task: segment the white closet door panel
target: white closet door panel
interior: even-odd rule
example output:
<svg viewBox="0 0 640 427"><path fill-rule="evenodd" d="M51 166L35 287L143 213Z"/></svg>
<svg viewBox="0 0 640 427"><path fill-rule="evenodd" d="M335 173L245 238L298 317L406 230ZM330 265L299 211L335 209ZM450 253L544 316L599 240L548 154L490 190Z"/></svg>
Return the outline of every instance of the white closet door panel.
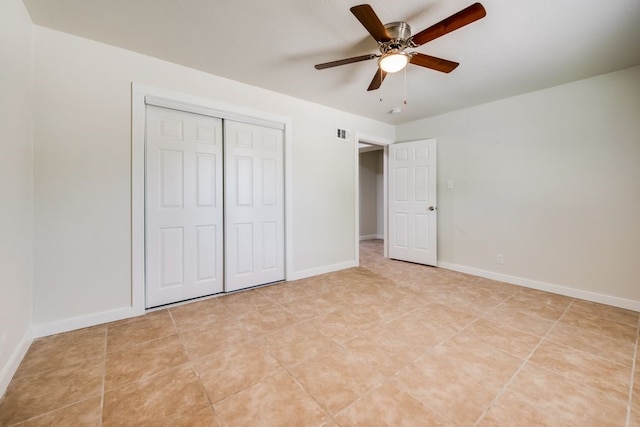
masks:
<svg viewBox="0 0 640 427"><path fill-rule="evenodd" d="M145 235L146 255L146 306L152 307L220 292L223 290L223 254L222 121L211 117L153 106L147 106L146 151Z"/></svg>
<svg viewBox="0 0 640 427"><path fill-rule="evenodd" d="M225 290L230 291L277 281L284 280L284 143L282 130L253 125L232 121L225 121L225 223L226 235Z"/></svg>

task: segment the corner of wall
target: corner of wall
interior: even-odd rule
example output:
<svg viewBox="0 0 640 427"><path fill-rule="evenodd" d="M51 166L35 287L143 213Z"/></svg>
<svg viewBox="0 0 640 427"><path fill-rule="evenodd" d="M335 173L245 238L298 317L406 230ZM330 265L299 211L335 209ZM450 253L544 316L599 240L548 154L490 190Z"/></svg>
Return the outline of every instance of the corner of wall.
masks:
<svg viewBox="0 0 640 427"><path fill-rule="evenodd" d="M3 397L11 381L34 339L33 328L30 328L21 340L11 355L8 361L0 372L0 399Z"/></svg>
<svg viewBox="0 0 640 427"><path fill-rule="evenodd" d="M0 163L3 178L0 187L5 208L0 211L0 221L3 225L3 237L0 241L0 269L3 274L3 285L0 297L0 337L2 341L0 352L0 397L5 392L33 340L32 326L33 318L34 274L34 249L33 245L34 221L34 165L33 158L34 148L33 103L34 83L34 27L23 1L19 0L0 1L0 49L3 53L3 66L2 97L3 114L0 120L0 127L3 131L2 152Z"/></svg>

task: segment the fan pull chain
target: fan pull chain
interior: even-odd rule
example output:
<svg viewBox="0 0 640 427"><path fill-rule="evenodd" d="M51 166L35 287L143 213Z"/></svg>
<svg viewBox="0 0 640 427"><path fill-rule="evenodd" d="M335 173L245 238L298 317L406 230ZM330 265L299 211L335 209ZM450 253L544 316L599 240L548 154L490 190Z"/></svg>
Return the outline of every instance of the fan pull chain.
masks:
<svg viewBox="0 0 640 427"><path fill-rule="evenodd" d="M383 88L381 87L379 90L380 95L381 95L379 99L380 102L383 103ZM382 86L382 84L383 80L382 73L378 73L380 74L380 86Z"/></svg>
<svg viewBox="0 0 640 427"><path fill-rule="evenodd" d="M405 67L404 70L404 105L407 105L407 67Z"/></svg>

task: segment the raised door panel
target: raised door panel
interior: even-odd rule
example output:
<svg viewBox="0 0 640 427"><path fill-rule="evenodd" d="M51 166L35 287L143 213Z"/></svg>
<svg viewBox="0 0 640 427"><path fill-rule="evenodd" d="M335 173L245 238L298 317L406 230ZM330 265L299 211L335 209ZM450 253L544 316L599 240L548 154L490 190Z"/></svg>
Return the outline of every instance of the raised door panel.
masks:
<svg viewBox="0 0 640 427"><path fill-rule="evenodd" d="M239 276L244 276L254 273L254 264L253 260L254 252L254 228L252 223L236 223L234 227L236 232L231 236L229 236L235 240L235 250L229 254L229 258L235 260L235 273Z"/></svg>
<svg viewBox="0 0 640 427"><path fill-rule="evenodd" d="M261 252L262 256L262 265L263 271L278 269L278 225L276 221L265 221L261 223L262 236L261 240L262 244Z"/></svg>
<svg viewBox="0 0 640 427"><path fill-rule="evenodd" d="M253 197L254 191L253 187L254 183L253 175L254 171L253 166L253 158L248 156L236 156L234 160L235 162L235 186L230 190L235 192L236 195L235 200L236 207L249 207L253 205Z"/></svg>
<svg viewBox="0 0 640 427"><path fill-rule="evenodd" d="M409 221L408 214L404 212L396 212L394 216L395 220L394 227L395 234L394 232L393 246L400 248L407 248L409 239Z"/></svg>
<svg viewBox="0 0 640 427"><path fill-rule="evenodd" d="M195 281L202 282L218 278L218 265L217 261L219 256L216 243L218 236L218 226L214 225L196 226L196 274Z"/></svg>
<svg viewBox="0 0 640 427"><path fill-rule="evenodd" d="M160 207L165 209L168 208L182 208L184 197L183 190L184 188L183 183L184 171L183 152L176 150L160 150L159 152L160 192Z"/></svg>
<svg viewBox="0 0 640 427"><path fill-rule="evenodd" d="M184 285L184 229L181 227L168 227L159 230L160 238L160 253L161 263L160 268L161 272L160 287L164 288Z"/></svg>
<svg viewBox="0 0 640 427"><path fill-rule="evenodd" d="M404 167L396 167L393 169L394 181L394 185L393 200L396 202L408 202L409 200L408 196L409 172L408 168Z"/></svg>
<svg viewBox="0 0 640 427"><path fill-rule="evenodd" d="M205 153L196 153L196 164L197 190L196 207L216 207L216 173L216 155Z"/></svg>

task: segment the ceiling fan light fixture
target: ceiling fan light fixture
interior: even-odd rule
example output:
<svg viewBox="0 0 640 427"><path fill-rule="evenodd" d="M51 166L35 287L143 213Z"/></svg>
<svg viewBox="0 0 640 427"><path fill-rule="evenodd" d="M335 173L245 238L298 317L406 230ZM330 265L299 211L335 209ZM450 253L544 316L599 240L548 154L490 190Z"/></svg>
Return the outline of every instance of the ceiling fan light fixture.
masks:
<svg viewBox="0 0 640 427"><path fill-rule="evenodd" d="M379 60L379 67L384 71L388 73L394 73L399 71L403 69L408 63L410 58L406 53L400 52L392 52L383 54Z"/></svg>

